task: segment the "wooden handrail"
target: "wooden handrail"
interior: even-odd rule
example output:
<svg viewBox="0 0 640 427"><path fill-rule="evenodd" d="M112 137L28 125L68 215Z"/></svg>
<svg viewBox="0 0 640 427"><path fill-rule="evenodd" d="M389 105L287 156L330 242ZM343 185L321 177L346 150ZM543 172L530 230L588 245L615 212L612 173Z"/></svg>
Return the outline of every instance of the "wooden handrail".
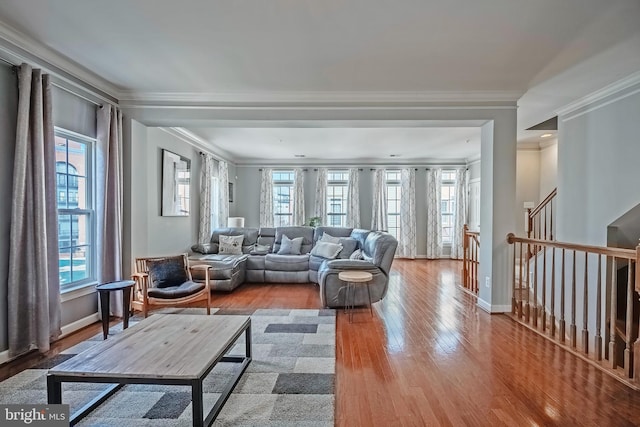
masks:
<svg viewBox="0 0 640 427"><path fill-rule="evenodd" d="M530 211L529 216L532 217L536 215L542 211L546 205L548 205L551 200L557 195L557 188L554 188L550 194L541 202L539 203L537 207L534 208Z"/></svg>
<svg viewBox="0 0 640 427"><path fill-rule="evenodd" d="M522 237L509 233L506 240L513 248L511 278L511 313L513 320L526 325L530 329L542 335L574 354L586 360L630 386L640 390L640 319L634 305L640 297L640 244L634 249L615 248ZM561 303L556 305L556 293ZM549 270L548 256L551 260ZM552 296L548 302L547 295ZM606 313L601 312L606 307Z"/></svg>
<svg viewBox="0 0 640 427"><path fill-rule="evenodd" d="M619 258L635 260L636 258L636 250L617 248L595 246L555 241L517 237L512 233L507 234L507 242L510 244L518 243L529 244L532 246L538 246L553 247L561 249L571 250L594 253Z"/></svg>
<svg viewBox="0 0 640 427"><path fill-rule="evenodd" d="M465 224L463 228L463 266L462 270L463 288L474 294L478 293L479 250L480 246L479 238L480 232L469 231L468 226Z"/></svg>

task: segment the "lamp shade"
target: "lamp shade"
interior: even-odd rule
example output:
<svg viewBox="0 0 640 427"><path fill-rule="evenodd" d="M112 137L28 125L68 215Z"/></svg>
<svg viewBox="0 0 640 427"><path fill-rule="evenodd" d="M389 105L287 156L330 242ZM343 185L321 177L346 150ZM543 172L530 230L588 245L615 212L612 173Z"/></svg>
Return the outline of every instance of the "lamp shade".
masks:
<svg viewBox="0 0 640 427"><path fill-rule="evenodd" d="M227 226L230 227L236 228L240 227L244 227L245 219L244 217L229 217L227 222Z"/></svg>

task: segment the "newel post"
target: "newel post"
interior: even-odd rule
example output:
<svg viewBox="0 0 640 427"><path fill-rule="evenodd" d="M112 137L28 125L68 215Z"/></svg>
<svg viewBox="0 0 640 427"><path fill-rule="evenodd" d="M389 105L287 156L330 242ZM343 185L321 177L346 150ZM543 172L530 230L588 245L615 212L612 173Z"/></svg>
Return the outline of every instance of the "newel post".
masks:
<svg viewBox="0 0 640 427"><path fill-rule="evenodd" d="M633 380L636 384L640 384L640 334L633 346ZM638 268L640 265L640 243L636 248L635 273L635 288L636 298L640 298L640 269ZM640 323L639 326L640 329Z"/></svg>
<svg viewBox="0 0 640 427"><path fill-rule="evenodd" d="M469 246L467 231L468 233L468 225L464 223L463 228L463 269L462 273L463 277L463 284L464 288L468 288L467 270L468 254L468 244Z"/></svg>

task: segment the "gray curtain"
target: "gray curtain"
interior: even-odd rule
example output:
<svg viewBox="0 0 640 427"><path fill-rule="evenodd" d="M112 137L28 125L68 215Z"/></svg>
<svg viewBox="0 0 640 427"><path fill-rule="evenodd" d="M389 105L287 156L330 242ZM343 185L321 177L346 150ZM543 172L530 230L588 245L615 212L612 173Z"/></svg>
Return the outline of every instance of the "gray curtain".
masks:
<svg viewBox="0 0 640 427"><path fill-rule="evenodd" d="M441 194L441 169L431 169L427 171L427 195L426 199L427 203L427 258L432 259L440 258L442 254L443 244L442 245Z"/></svg>
<svg viewBox="0 0 640 427"><path fill-rule="evenodd" d="M359 188L359 170L356 168L350 168L349 171L347 193L347 202L346 225L347 227L356 228L360 228L360 211Z"/></svg>
<svg viewBox="0 0 640 427"><path fill-rule="evenodd" d="M468 185L467 183L468 175L466 168L457 168L455 175L455 194L456 200L454 220L454 226L452 236L451 259L463 259L463 244L464 232L463 227L466 222Z"/></svg>
<svg viewBox="0 0 640 427"><path fill-rule="evenodd" d="M18 82L19 95L14 160L8 282L8 335L9 353L11 357L21 354L35 347L41 352L49 351L51 341L59 337L61 332L60 295L57 230L57 211L54 132L52 120L51 85L48 76L26 64L22 64L19 71Z"/></svg>
<svg viewBox="0 0 640 427"><path fill-rule="evenodd" d="M123 199L122 129L122 114L120 110L110 105L105 105L97 111L96 180L96 214L97 236L97 278L99 283L106 283L122 279ZM110 306L111 313L117 316L122 316L122 299L119 294L112 298Z"/></svg>
<svg viewBox="0 0 640 427"><path fill-rule="evenodd" d="M328 224L327 217L327 196L328 176L328 172L327 168L318 168L318 172L317 176L316 187L315 204L314 215L320 217L321 224Z"/></svg>
<svg viewBox="0 0 640 427"><path fill-rule="evenodd" d="M416 187L415 184L415 168L403 168L401 171L401 189L400 212L400 225L397 257L415 259L417 247L416 242L416 233L417 225L415 207L416 207L415 198Z"/></svg>
<svg viewBox="0 0 640 427"><path fill-rule="evenodd" d="M229 215L229 190L228 167L227 163L223 161L219 161L218 166L219 193L218 214L218 227L227 227L227 223Z"/></svg>
<svg viewBox="0 0 640 427"><path fill-rule="evenodd" d="M304 193L304 171L300 168L296 168L294 171L293 196L293 219L292 225L299 226L305 224L305 211L304 204L305 206Z"/></svg>
<svg viewBox="0 0 640 427"><path fill-rule="evenodd" d="M387 231L387 203L386 180L386 171L383 169L376 169L374 176L374 189L373 200L372 223L371 230L380 230Z"/></svg>
<svg viewBox="0 0 640 427"><path fill-rule="evenodd" d="M263 168L261 176L260 208L259 217L259 223L260 227L274 227L274 210L273 187L273 170L269 168Z"/></svg>
<svg viewBox="0 0 640 427"><path fill-rule="evenodd" d="M212 190L212 182L214 175L214 167L215 160L211 154L201 152L200 155L201 163L200 186L200 216L198 242L201 243L207 243L211 240L212 226L211 222L212 206L212 199L214 196Z"/></svg>

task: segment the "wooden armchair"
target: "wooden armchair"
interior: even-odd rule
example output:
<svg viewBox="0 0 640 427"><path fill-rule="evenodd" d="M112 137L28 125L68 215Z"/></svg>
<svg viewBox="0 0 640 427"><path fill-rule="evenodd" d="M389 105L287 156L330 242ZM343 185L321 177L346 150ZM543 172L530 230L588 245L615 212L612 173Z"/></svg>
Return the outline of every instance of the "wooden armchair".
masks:
<svg viewBox="0 0 640 427"><path fill-rule="evenodd" d="M206 301L207 314L209 315L211 299L209 271L210 267L206 265L200 265L189 267L186 253L178 256L137 258L135 262L136 271L131 278L135 281L133 296L132 308L142 311L145 319L150 309L154 307L178 306L204 300ZM205 279L204 283L192 281L192 270L204 271Z"/></svg>

